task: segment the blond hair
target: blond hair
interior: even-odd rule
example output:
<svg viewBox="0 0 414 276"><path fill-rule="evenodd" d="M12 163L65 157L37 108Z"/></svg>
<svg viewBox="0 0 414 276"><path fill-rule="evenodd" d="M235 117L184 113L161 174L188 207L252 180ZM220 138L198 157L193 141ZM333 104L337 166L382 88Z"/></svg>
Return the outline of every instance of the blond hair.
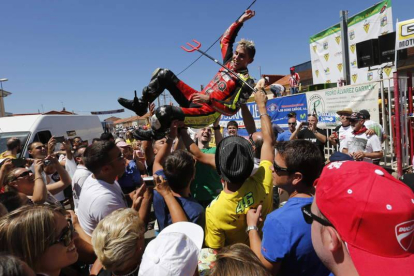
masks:
<svg viewBox="0 0 414 276"><path fill-rule="evenodd" d="M216 258L215 265L212 270L210 276L269 276L271 275L264 266L259 259L255 254L248 246L244 244L239 243L224 248L218 253Z"/></svg>
<svg viewBox="0 0 414 276"><path fill-rule="evenodd" d="M238 42L238 46L242 47L244 49L248 52L249 57L253 59L256 51L254 42L252 40L248 40L243 38Z"/></svg>
<svg viewBox="0 0 414 276"><path fill-rule="evenodd" d="M112 271L123 264L128 259L135 255L138 244L138 240L143 239L145 230L143 221L138 217L138 212L130 208L120 209L113 212L102 220L99 223L92 235L92 243L95 253L105 269Z"/></svg>
<svg viewBox="0 0 414 276"><path fill-rule="evenodd" d="M39 260L53 241L57 240L57 229L55 217L57 213L64 216L66 212L62 207L41 205L37 206L24 206L0 218L0 252L7 252L17 257L28 264L32 269L36 270L36 266L39 264Z"/></svg>

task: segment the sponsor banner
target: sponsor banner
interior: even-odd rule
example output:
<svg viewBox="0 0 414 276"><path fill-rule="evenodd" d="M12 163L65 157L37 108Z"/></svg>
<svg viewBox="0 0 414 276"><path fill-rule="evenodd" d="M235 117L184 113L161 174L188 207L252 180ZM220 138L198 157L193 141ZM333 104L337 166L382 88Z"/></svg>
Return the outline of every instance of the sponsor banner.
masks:
<svg viewBox="0 0 414 276"><path fill-rule="evenodd" d="M266 105L267 111L271 118L272 123L276 123L281 127L286 128L288 127L287 123L288 119L287 114L293 111L296 112L298 120L302 121L306 121L307 113L307 102L305 94L298 94L300 95L295 95L268 100ZM220 122L220 126L226 127L228 122L233 120L237 122L239 126L239 128L243 128L244 126L243 118L241 114L241 110L239 110L238 113L232 116L222 116ZM260 115L256 103L248 103L247 106L255 121L256 126L259 130L261 128Z"/></svg>
<svg viewBox="0 0 414 276"><path fill-rule="evenodd" d="M319 120L318 127L325 128L333 127L339 124L339 116L336 112L345 108L350 108L354 111L358 111L364 109L369 110L372 120L379 122L378 97L380 86L380 82L372 82L369 83L339 87L311 92L306 92L307 105L309 113L317 113Z"/></svg>
<svg viewBox="0 0 414 276"><path fill-rule="evenodd" d="M407 48L414 47L414 19L413 19L405 21L399 22L398 21L397 26L396 36L397 40L396 45L396 49L399 50Z"/></svg>
<svg viewBox="0 0 414 276"><path fill-rule="evenodd" d="M119 109L115 110L101 111L94 111L90 113L93 115L98 115L111 114L120 113L124 112L124 109Z"/></svg>
<svg viewBox="0 0 414 276"><path fill-rule="evenodd" d="M380 80L380 76L378 70L368 71L368 68L362 68L358 69L356 54L356 44L363 41L377 38L380 36L393 31L391 0L385 0L353 16L348 19L349 63L351 79L351 84L357 84ZM310 48L312 68L313 80L314 84L338 82L339 79L343 78L342 47L340 25L338 24L330 28L311 37L310 40ZM395 67L384 68L384 78L392 77L392 72L395 72Z"/></svg>

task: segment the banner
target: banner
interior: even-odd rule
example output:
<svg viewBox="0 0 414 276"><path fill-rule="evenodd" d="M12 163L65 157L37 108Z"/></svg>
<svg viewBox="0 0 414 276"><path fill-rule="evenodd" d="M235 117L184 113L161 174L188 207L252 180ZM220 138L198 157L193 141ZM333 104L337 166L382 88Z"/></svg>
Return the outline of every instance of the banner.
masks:
<svg viewBox="0 0 414 276"><path fill-rule="evenodd" d="M307 104L309 113L317 113L319 120L318 127L322 128L333 127L339 124L339 116L336 112L345 108L350 108L355 112L364 109L368 110L371 116L371 120L379 122L379 114L378 95L380 87L380 82L373 82L357 85L353 85L322 90L314 92L306 92Z"/></svg>
<svg viewBox="0 0 414 276"><path fill-rule="evenodd" d="M90 113L93 115L98 115L111 114L120 113L124 112L124 109L117 109L117 110L101 111L96 111Z"/></svg>
<svg viewBox="0 0 414 276"><path fill-rule="evenodd" d="M407 48L414 47L414 19L413 19L405 21L399 22L397 24L396 38L397 40L396 46L396 50L399 50Z"/></svg>
<svg viewBox="0 0 414 276"><path fill-rule="evenodd" d="M302 121L306 121L307 113L307 102L305 94L300 94L296 95L277 98L268 100L266 105L267 111L271 118L272 123L277 123L281 128L286 128L288 127L287 123L288 119L287 114L293 111L296 112L298 120ZM237 122L239 126L239 128L243 128L244 126L243 118L241 114L241 110L239 110L238 113L232 116L222 116L219 125L226 128L228 122L233 120ZM255 103L248 103L247 106L255 121L256 126L257 130L261 128L260 114Z"/></svg>
<svg viewBox="0 0 414 276"><path fill-rule="evenodd" d="M380 76L377 70L368 71L368 68L362 68L358 69L357 65L356 50L356 43L375 38L379 36L393 31L391 0L385 0L349 18L347 24L348 24L349 58L349 64L351 79L351 84L357 84L380 80ZM310 49L312 68L313 84L328 83L334 83L343 77L342 50L342 46L340 25L338 24L310 37ZM395 67L388 67L384 69L385 74L384 77L391 77L393 72L395 71Z"/></svg>

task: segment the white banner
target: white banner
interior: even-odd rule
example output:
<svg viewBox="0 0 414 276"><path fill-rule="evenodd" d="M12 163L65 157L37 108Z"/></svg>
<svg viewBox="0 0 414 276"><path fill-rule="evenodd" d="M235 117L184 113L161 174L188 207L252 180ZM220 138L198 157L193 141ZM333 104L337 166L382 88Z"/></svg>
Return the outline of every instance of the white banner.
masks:
<svg viewBox="0 0 414 276"><path fill-rule="evenodd" d="M367 67L358 69L357 65L356 50L356 44L363 41L377 38L380 36L393 31L391 0L385 0L348 19L349 58L350 65L351 84L357 84L380 80L380 76L377 69L369 71ZM310 40L310 48L313 78L313 84L328 83L334 83L343 77L342 50L340 25L338 24L330 28L311 37ZM391 77L393 72L395 71L395 67L388 67L384 69L384 77Z"/></svg>
<svg viewBox="0 0 414 276"><path fill-rule="evenodd" d="M396 46L396 50L399 50L407 48L414 47L414 19L403 21L397 23L396 40L397 38Z"/></svg>
<svg viewBox="0 0 414 276"><path fill-rule="evenodd" d="M318 127L324 128L327 127L332 127L338 125L339 117L336 112L345 108L350 108L355 112L364 109L369 111L372 120L379 122L378 97L380 86L380 82L373 82L357 85L351 85L343 87L339 87L311 92L306 93L308 112L310 114L316 113L319 118L319 122Z"/></svg>

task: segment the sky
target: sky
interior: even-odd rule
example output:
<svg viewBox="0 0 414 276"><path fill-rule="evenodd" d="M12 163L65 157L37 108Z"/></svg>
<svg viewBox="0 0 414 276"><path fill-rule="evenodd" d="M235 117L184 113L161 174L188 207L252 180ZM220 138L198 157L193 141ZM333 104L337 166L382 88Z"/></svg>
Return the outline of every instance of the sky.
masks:
<svg viewBox="0 0 414 276"><path fill-rule="evenodd" d="M197 58L200 54L184 52L180 46L195 39L202 43L201 49L207 49L243 12L254 1L246 0L157 0L149 1L127 0L0 0L0 78L9 78L2 87L13 94L5 98L6 112L27 113L66 109L81 114L88 114L92 111L112 110L122 108L117 101L118 97L132 98L136 89L139 95L142 89L149 81L152 73L157 67L168 68L177 74ZM339 10L348 10L350 17L380 1L362 0L336 1L330 0L257 0L251 9L256 10L256 16L245 23L236 40L243 38L254 40L257 50L254 62L249 67L250 74L257 79L261 74L288 74L290 67L310 60L309 37L339 22ZM210 81L219 68L216 64L204 57L178 77L196 89ZM414 14L412 0L392 0L393 21L413 19ZM221 61L218 42L208 53ZM123 118L135 115L131 110L114 115Z"/></svg>

